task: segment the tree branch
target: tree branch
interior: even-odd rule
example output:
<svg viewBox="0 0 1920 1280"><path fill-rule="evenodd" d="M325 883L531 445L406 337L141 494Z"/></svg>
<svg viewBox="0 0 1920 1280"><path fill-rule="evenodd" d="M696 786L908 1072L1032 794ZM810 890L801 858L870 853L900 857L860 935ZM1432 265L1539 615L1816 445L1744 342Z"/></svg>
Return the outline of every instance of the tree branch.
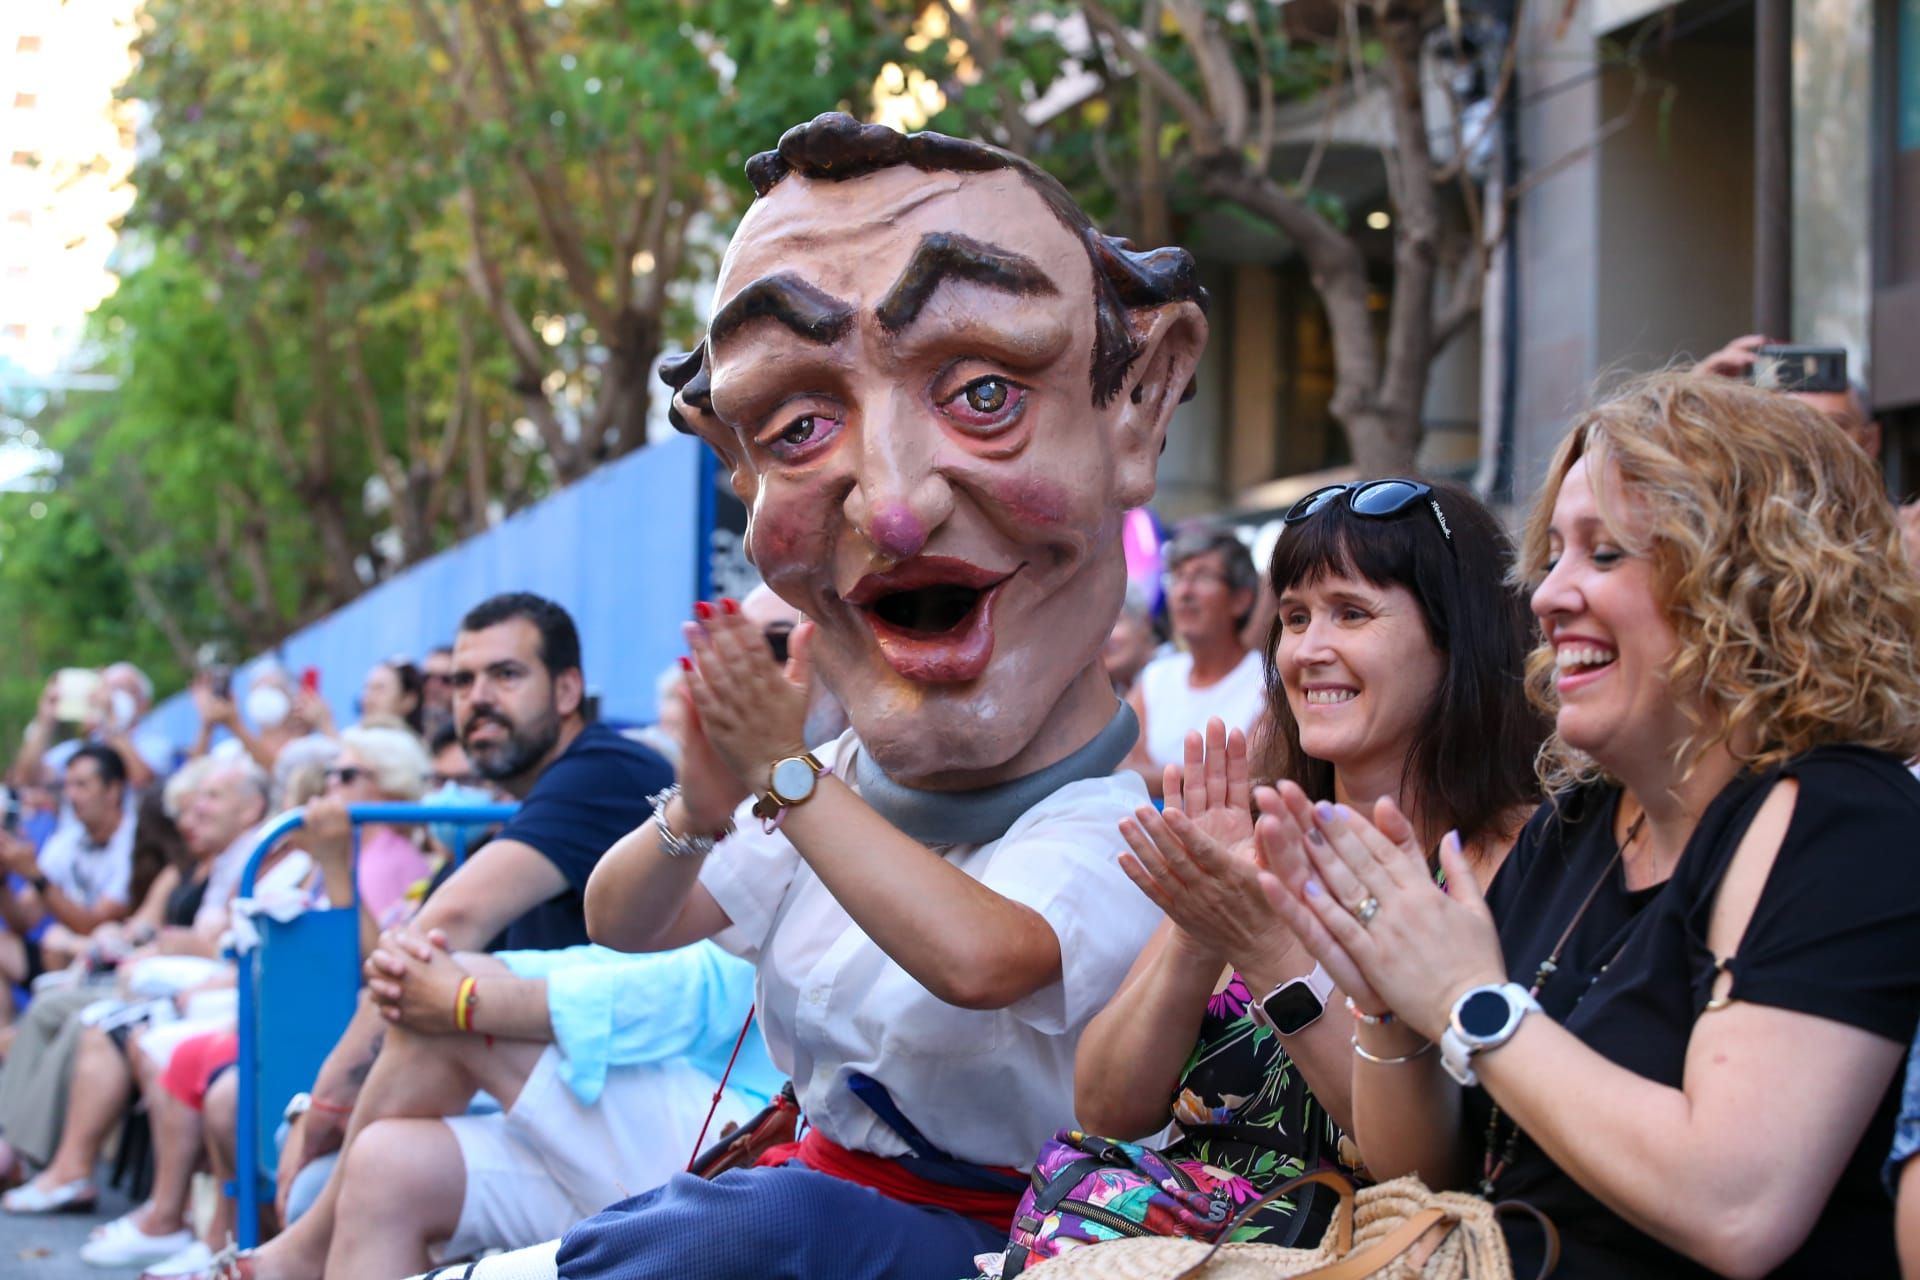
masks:
<svg viewBox="0 0 1920 1280"><path fill-rule="evenodd" d="M1080 7L1091 27L1108 38L1116 52L1146 84L1175 110L1187 128L1196 154L1206 160L1219 155L1223 145L1221 130L1211 114L1146 50L1135 43L1135 33L1121 23L1097 0L1080 0Z"/></svg>

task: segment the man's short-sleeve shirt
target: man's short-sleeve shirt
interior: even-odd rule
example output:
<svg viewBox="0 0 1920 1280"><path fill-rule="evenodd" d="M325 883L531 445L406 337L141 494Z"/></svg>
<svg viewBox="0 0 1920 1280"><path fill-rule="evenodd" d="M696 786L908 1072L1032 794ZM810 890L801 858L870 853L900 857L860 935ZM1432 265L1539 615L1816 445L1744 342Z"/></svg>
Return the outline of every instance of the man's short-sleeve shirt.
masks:
<svg viewBox="0 0 1920 1280"><path fill-rule="evenodd" d="M565 752L539 776L519 810L495 838L528 844L554 865L567 880L567 890L527 911L506 928L502 946L516 950L544 950L587 944L583 891L596 864L609 847L651 817L650 797L673 782L671 767L656 752L598 723L584 728Z"/></svg>
<svg viewBox="0 0 1920 1280"><path fill-rule="evenodd" d="M69 899L91 909L108 902L130 905L134 819L124 813L118 826L104 842L96 842L78 820L60 825L49 837L37 856L40 870L50 883L59 887Z"/></svg>

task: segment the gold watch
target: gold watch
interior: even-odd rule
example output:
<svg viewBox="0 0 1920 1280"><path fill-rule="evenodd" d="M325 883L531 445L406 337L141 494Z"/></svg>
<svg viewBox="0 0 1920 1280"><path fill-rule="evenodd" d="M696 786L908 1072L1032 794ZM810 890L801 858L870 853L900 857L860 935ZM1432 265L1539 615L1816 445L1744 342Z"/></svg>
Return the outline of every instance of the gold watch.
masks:
<svg viewBox="0 0 1920 1280"><path fill-rule="evenodd" d="M755 802L752 812L771 830L777 827L786 810L804 803L815 794L819 776L829 771L810 751L781 758L770 767L768 787Z"/></svg>

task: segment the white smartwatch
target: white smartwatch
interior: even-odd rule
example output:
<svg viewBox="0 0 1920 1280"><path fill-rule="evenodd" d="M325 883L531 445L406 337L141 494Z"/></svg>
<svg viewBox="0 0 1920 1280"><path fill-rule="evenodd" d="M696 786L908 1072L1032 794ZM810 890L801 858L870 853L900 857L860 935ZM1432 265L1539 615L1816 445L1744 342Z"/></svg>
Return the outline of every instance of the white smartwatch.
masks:
<svg viewBox="0 0 1920 1280"><path fill-rule="evenodd" d="M1517 1031L1526 1014L1540 1011L1540 1005L1526 988L1516 983L1478 986L1468 990L1453 1005L1448 1024L1440 1039L1442 1065L1449 1075L1461 1085L1470 1087L1478 1084L1478 1077L1471 1064L1473 1056L1504 1045Z"/></svg>
<svg viewBox="0 0 1920 1280"><path fill-rule="evenodd" d="M1321 965L1317 964L1310 973L1281 984L1265 996L1252 1002L1248 1012L1256 1025L1280 1034L1291 1035L1303 1031L1320 1018L1335 984Z"/></svg>

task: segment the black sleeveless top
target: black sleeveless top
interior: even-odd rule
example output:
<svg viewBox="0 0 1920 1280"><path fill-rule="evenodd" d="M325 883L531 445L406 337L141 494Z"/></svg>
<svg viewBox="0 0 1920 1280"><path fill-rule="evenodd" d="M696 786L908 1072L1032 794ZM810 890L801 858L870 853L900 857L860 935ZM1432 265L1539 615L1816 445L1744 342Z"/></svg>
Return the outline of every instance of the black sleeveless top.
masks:
<svg viewBox="0 0 1920 1280"><path fill-rule="evenodd" d="M1729 969L1732 998L1805 1013L1859 1028L1903 1046L1912 1039L1920 1006L1920 784L1896 758L1868 749L1818 748L1778 769L1737 777L1713 800L1667 883L1629 892L1614 859L1618 788L1590 786L1541 809L1529 823L1488 893L1512 979L1526 986L1598 878L1608 876L1539 995L1544 1011L1609 1060L1668 1087L1681 1087L1690 1033L1710 998L1716 969L1707 930L1720 880L1760 805L1781 776L1796 777L1800 788L1788 832ZM1549 1215L1562 1233L1564 1252L1555 1280L1612 1277L1705 1277L1709 1271L1633 1227L1580 1187L1523 1135L1493 1197L1524 1200ZM1891 1071L1881 1101L1805 1243L1773 1276L1827 1277L1842 1258L1848 1275L1897 1276L1892 1206L1876 1175L1890 1144L1900 1085ZM1466 1090L1463 1135L1476 1174L1484 1153L1491 1103L1485 1089ZM1783 1045L1777 1066L1781 1106L1796 1107L1823 1083L1799 1074L1790 1045ZM1537 1270L1538 1233L1524 1224L1511 1232L1516 1276ZM1504 1149L1511 1125L1503 1116L1497 1145Z"/></svg>
<svg viewBox="0 0 1920 1280"><path fill-rule="evenodd" d="M195 878L183 879L168 897L164 911L164 925L186 927L191 926L207 891L209 876L203 869Z"/></svg>

